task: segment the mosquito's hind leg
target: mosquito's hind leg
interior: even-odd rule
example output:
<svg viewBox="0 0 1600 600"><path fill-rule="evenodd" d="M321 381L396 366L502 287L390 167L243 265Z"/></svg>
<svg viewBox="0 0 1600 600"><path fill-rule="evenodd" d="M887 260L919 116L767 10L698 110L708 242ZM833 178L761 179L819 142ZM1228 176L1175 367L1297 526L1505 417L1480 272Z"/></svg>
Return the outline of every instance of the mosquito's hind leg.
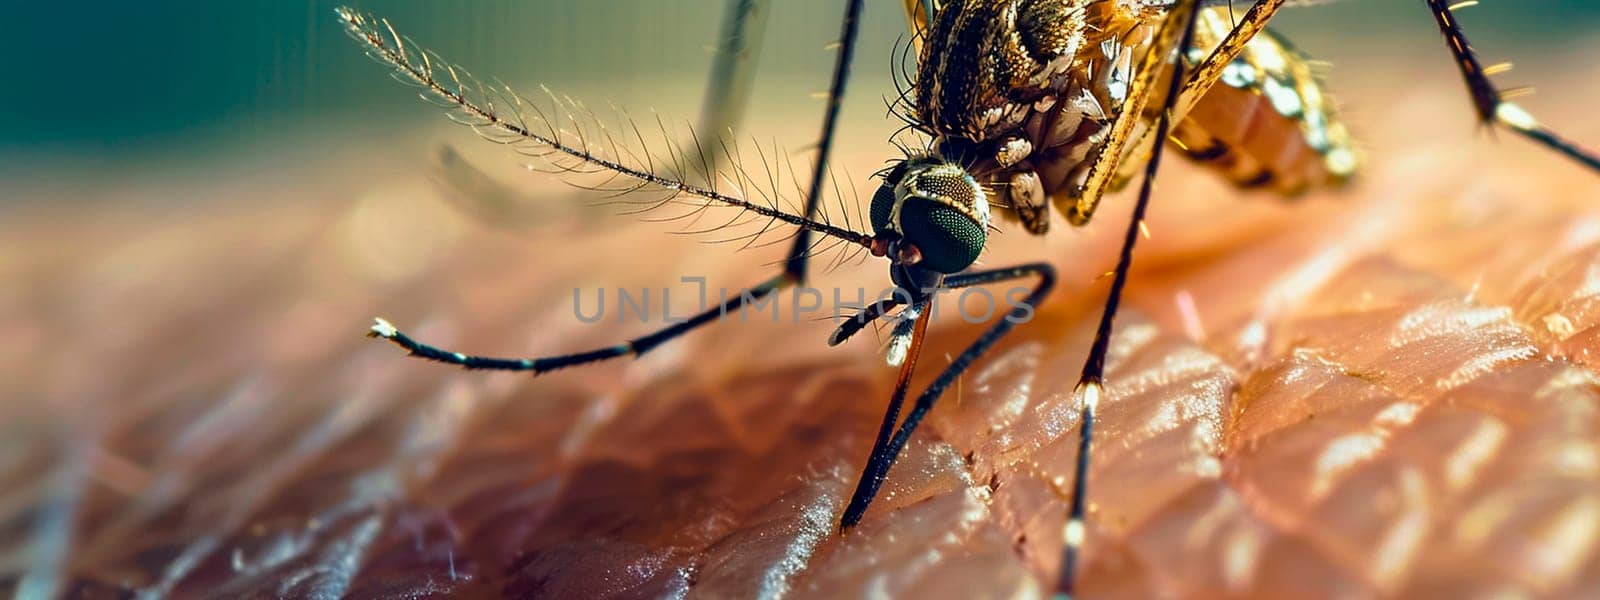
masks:
<svg viewBox="0 0 1600 600"><path fill-rule="evenodd" d="M936 380L923 391L902 423L896 429L900 406L905 397L931 311L923 310L917 313L908 359L903 365L877 439L850 501L841 518L841 528L848 528L858 523L884 481L890 468L916 428L941 395L974 361L985 353L1018 323L1029 320L1039 304L1055 285L1055 272L1051 264L1035 263L1006 268L954 275L945 279L942 288L955 289L1037 276L1039 280L1029 295L1004 317L993 325L949 364Z"/></svg>
<svg viewBox="0 0 1600 600"><path fill-rule="evenodd" d="M1462 75L1478 116L1483 123L1499 123L1600 173L1600 154L1561 137L1515 103L1505 100L1503 94L1489 78L1496 69L1483 67L1470 45L1449 4L1444 0L1424 0L1430 9Z"/></svg>

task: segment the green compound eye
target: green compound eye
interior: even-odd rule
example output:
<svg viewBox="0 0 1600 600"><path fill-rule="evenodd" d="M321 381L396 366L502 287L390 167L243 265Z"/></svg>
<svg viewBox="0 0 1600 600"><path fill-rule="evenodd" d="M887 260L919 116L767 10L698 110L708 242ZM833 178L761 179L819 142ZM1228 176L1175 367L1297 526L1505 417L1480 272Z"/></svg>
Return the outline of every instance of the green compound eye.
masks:
<svg viewBox="0 0 1600 600"><path fill-rule="evenodd" d="M953 207L918 197L912 197L905 200L900 213L900 225L905 239L916 245L922 256L921 267L942 273L956 273L966 268L976 261L986 242L986 229L970 217ZM875 197L873 217L876 222L877 201Z"/></svg>
<svg viewBox="0 0 1600 600"><path fill-rule="evenodd" d="M891 230L890 220L896 199L893 185L883 184L875 193L871 202L869 215L874 232L881 235Z"/></svg>

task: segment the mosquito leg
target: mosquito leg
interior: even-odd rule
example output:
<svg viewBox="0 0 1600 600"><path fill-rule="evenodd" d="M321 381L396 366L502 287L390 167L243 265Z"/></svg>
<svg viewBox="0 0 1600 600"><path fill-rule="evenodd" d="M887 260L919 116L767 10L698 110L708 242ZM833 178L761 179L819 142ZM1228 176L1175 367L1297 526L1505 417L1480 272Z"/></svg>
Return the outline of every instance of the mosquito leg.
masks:
<svg viewBox="0 0 1600 600"><path fill-rule="evenodd" d="M720 141L731 139L743 120L755 79L756 67L771 11L770 0L728 0L702 108L699 130L709 136L706 159L699 165L707 186L715 186L718 166L725 158L728 146Z"/></svg>
<svg viewBox="0 0 1600 600"><path fill-rule="evenodd" d="M1175 120L1180 123L1221 77L1227 68L1265 28L1268 22L1287 4L1287 0L1257 0L1245 11L1235 14L1227 2L1232 29L1208 56L1195 65L1178 94L1178 102L1172 110ZM1121 155L1121 147L1142 148L1152 145L1153 131L1146 129L1134 139L1129 140L1114 136L1102 158L1098 158L1095 164L1099 172L1089 180L1077 203L1067 215L1074 224L1083 224L1091 219L1106 186L1122 177L1123 170L1115 157ZM1149 62L1150 75L1137 77L1134 85L1142 97L1152 95L1146 93L1149 87L1157 84L1154 80L1162 61ZM1201 0L1202 7L1222 5L1226 0ZM1131 129L1141 114L1128 113L1129 121L1126 126ZM1174 31L1170 43L1175 45L1180 31ZM1125 126L1114 122L1116 128Z"/></svg>
<svg viewBox="0 0 1600 600"><path fill-rule="evenodd" d="M1179 94L1180 102L1175 112L1177 118L1181 120L1212 85L1220 79L1223 72L1243 51L1252 39L1264 30L1267 23L1285 4L1286 0L1260 0L1239 16L1233 24L1233 28L1228 35L1206 59L1195 67Z"/></svg>
<svg viewBox="0 0 1600 600"><path fill-rule="evenodd" d="M1449 4L1444 0L1424 0L1430 9L1462 75L1478 116L1483 123L1499 123L1600 173L1600 154L1561 137L1515 103L1504 100L1502 93L1489 79L1490 71L1483 67L1471 47Z"/></svg>
<svg viewBox="0 0 1600 600"><path fill-rule="evenodd" d="M1188 35L1189 28L1181 28L1173 17L1182 9L1175 6L1164 20L1134 72L1125 100L1109 127L1105 141L1091 157L1090 168L1084 185L1075 198L1059 195L1052 199L1074 225L1085 225L1092 217L1106 191L1111 188L1119 170L1119 164L1130 144L1137 143L1134 134L1139 125L1147 119L1146 102L1156 95L1153 91L1173 52L1179 48L1180 37ZM1190 0L1182 6L1198 7L1199 0Z"/></svg>
<svg viewBox="0 0 1600 600"><path fill-rule="evenodd" d="M1061 596L1070 597L1073 592L1078 555L1085 533L1083 524L1087 487L1087 471L1095 412L1103 389L1104 365L1115 318L1131 266L1133 253L1152 194L1154 182L1166 144L1154 144L1146 167L1137 202L1126 232L1108 297L1088 356L1076 387L1076 395L1081 396L1079 443L1069 514L1064 531L1065 546L1060 567L1058 590ZM1178 60L1174 64L1163 109L1157 116L1156 140L1165 140L1170 130L1173 111L1184 79L1184 61ZM1178 49L1181 55L1191 47L1200 4L1192 1Z"/></svg>
<svg viewBox="0 0 1600 600"><path fill-rule="evenodd" d="M887 435L894 425L901 402L905 396L923 334L920 328L913 340L913 355L903 366L876 445L841 520L841 529L857 524L886 478L889 469L917 427L941 395L974 361L985 353L1018 323L1028 320L1055 283L1055 270L1047 263L1034 263L1008 268L954 275L945 279L944 288L955 289L1036 276L1040 279L1029 295L962 352L919 396L910 412L891 438ZM918 320L924 322L931 311L925 311Z"/></svg>
<svg viewBox="0 0 1600 600"><path fill-rule="evenodd" d="M377 319L368 336L386 339L407 350L414 356L438 362L458 365L468 369L523 371L532 371L535 375L562 368L591 363L626 356L641 356L663 343L734 312L747 304L759 301L771 293L793 283L782 275L729 299L717 307L709 309L686 320L646 335L611 346L584 352L540 358L499 358L469 355L440 348L420 342L400 331L383 319Z"/></svg>
<svg viewBox="0 0 1600 600"><path fill-rule="evenodd" d="M573 354L531 359L483 357L446 350L417 341L380 318L368 334L390 340L420 358L477 369L543 372L625 356L639 356L659 345L728 314L781 288L802 283L806 276L807 259L811 248L811 228L802 227L786 261L783 273L713 309L645 336L612 346ZM863 0L850 0L844 22L840 52L835 66L818 157L804 214L796 221L811 224L819 208L827 162L854 47ZM443 87L432 78L432 71L422 71L401 52L398 40L392 48L359 14L340 12L353 34L377 49L386 60L442 96L492 124L505 122L471 103L462 94ZM658 183L681 190L687 186L647 173L637 173L645 182ZM587 159L592 157L586 152L557 145L558 149ZM598 160L608 168L617 165ZM512 132L529 133L515 127Z"/></svg>
<svg viewBox="0 0 1600 600"><path fill-rule="evenodd" d="M841 29L841 39L829 92L815 166L813 170L804 213L807 219L815 217L820 207L827 171L827 166L836 131L836 127L853 57L864 0L849 0ZM802 229L796 236L785 264L785 273L791 279L800 284L806 283L808 260L811 247L811 232Z"/></svg>

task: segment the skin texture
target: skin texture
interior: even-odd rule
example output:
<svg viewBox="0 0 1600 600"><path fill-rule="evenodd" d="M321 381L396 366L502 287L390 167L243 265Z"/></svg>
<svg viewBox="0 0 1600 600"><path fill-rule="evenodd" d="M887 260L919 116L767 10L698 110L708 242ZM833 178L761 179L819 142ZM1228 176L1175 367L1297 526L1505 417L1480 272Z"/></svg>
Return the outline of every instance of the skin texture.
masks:
<svg viewBox="0 0 1600 600"><path fill-rule="evenodd" d="M585 325L572 318L571 288L664 286L663 274L706 275L711 286L753 284L780 247L739 254L620 216L599 227L584 213L551 216L537 229L509 233L465 214L412 164L353 161L289 168L306 199L286 202L278 184L241 182L228 188L239 201L165 215L150 209L159 200L213 194L213 183L151 183L91 212L54 208L16 209L0 226L0 362L0 589L89 595L148 590L183 596L440 595L651 596L706 595L1005 597L1043 593L1053 575L1076 436L1071 388L1088 343L1127 199L1115 196L1091 228L1038 241L1013 230L981 259L991 267L1047 256L1063 270L1051 303L962 379L913 440L859 528L842 537L833 530L894 379L867 333L842 348L826 348L827 322L720 324L642 358L540 377L475 373L405 359L393 347L358 335L375 313L450 347L508 354L593 348L642 331L638 323ZM1450 72L1426 81L1374 81L1349 96L1390 99L1390 111L1367 117L1370 171L1351 188L1289 204L1243 195L1179 160L1163 176L1111 357L1094 461L1083 593L1092 597L1574 594L1600 586L1600 390L1595 373L1599 313L1590 279L1600 260L1600 180L1523 143L1473 134ZM979 330L947 317L934 325L917 387ZM882 287L880 264L820 274L821 285ZM1600 124L1577 108L1548 116L1579 139L1600 140ZM548 177L515 179L530 196L568 203L572 193ZM881 161L883 146L862 141L839 159L860 174ZM1598 82L1575 80L1551 97L1594 97Z"/></svg>

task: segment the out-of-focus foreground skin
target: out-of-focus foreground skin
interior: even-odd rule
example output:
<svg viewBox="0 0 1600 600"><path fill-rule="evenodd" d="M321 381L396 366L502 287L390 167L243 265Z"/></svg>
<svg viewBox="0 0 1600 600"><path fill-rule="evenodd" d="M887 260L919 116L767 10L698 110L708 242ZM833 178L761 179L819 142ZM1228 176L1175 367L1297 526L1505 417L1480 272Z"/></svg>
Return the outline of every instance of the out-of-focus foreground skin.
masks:
<svg viewBox="0 0 1600 600"><path fill-rule="evenodd" d="M1051 589L1076 436L1071 389L1093 329L1128 195L1113 196L1095 226L1038 241L1018 230L997 236L985 264L1048 258L1063 270L1057 294L939 402L860 526L841 536L835 526L893 381L869 335L829 350L830 322L734 321L713 326L643 357L540 376L474 373L408 359L388 344L361 338L369 316L380 313L450 347L500 354L564 352L612 343L648 325L577 322L572 288L692 291L662 276L703 275L713 287L750 281L782 248L737 252L627 217L557 209L512 228L459 208L462 172L425 169L428 144L444 138L526 199L547 205L577 202L553 177L517 173L514 161L453 128L405 137L415 163L351 160L282 174L275 182L199 180L134 188L88 212L41 203L8 211L0 229L0 591L75 596L516 596L1029 597ZM1382 70L1387 60L1336 66L1375 73L1337 90L1367 150L1368 170L1352 187L1287 204L1241 193L1177 159L1164 171L1115 341L1097 435L1083 595L1093 597L1212 596L1579 597L1600 588L1600 178L1522 141L1476 133L1442 48L1425 74ZM1600 91L1594 72L1528 71L1517 79L1541 83L1543 119L1581 141L1600 142L1600 121L1586 106ZM864 110L847 119L838 162L862 179L884 159L886 125ZM935 366L979 331L949 317L934 325L923 359ZM817 275L817 287L882 288L881 266L874 263ZM245 201L160 215L145 208L168 198L227 193ZM813 125L812 110L761 117Z"/></svg>

